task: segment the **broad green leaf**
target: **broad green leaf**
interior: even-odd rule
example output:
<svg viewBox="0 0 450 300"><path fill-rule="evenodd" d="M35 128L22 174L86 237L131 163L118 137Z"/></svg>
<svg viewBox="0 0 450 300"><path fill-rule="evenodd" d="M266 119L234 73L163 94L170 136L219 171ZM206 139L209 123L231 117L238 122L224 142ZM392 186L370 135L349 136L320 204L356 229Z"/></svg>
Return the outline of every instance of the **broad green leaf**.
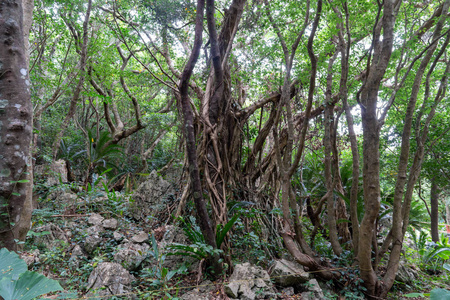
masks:
<svg viewBox="0 0 450 300"><path fill-rule="evenodd" d="M0 282L0 296L4 298L4 300L31 300L41 295L59 290L63 290L59 283L56 281L48 278L43 275L34 272L26 271L16 280L12 280L9 278L3 278Z"/></svg>
<svg viewBox="0 0 450 300"><path fill-rule="evenodd" d="M449 271L450 271L450 264L444 263L443 266L443 268Z"/></svg>
<svg viewBox="0 0 450 300"><path fill-rule="evenodd" d="M14 252L9 252L5 247L0 250L0 278L3 279L5 278L10 279L15 276L17 278L21 274L27 271L27 266L24 260L20 259L18 255Z"/></svg>
<svg viewBox="0 0 450 300"><path fill-rule="evenodd" d="M430 296L430 300L450 300L450 292L449 290L441 289L433 289L431 292Z"/></svg>

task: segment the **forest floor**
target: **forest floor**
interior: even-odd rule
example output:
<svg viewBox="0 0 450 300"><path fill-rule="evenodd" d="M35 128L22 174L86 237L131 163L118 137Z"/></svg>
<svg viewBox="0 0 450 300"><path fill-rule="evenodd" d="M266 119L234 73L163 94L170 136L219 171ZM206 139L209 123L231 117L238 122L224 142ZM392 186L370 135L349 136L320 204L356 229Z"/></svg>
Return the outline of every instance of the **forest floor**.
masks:
<svg viewBox="0 0 450 300"><path fill-rule="evenodd" d="M28 263L29 268L59 281L65 290L57 299L184 299L188 300L213 299L228 299L226 288L230 274L224 274L219 281L209 281L203 260L170 255L168 251L164 252L164 247L171 243L193 243L184 237L181 229L168 222L170 214L162 214L146 221L138 220L131 217L127 210L131 198L123 193L105 191L100 188L94 190L86 191L73 184L54 187L42 191L38 206L33 215L33 226L28 236L22 256ZM405 246L404 256L413 271L406 280L396 281L388 299L428 299L427 294L434 288L449 289L449 275L439 267L435 260L429 260L425 266L414 247ZM345 282L340 288L320 281L321 298L306 296L313 292L306 286L288 289L277 286L269 287L277 299L364 299L364 290L357 285L349 286ZM234 266L238 264L250 262L267 271L273 258L266 253L261 245L253 242L251 233L247 233L231 240L230 263ZM121 287L110 287L109 283L99 284L101 277L106 274L95 274L98 267L107 262L117 262L126 268L126 275L109 274L117 280L125 282ZM93 293L96 288L102 290L107 292ZM245 244L241 239L248 239ZM167 233L174 229L172 235ZM183 268L179 266L187 262ZM184 226L178 222L177 226ZM252 242L254 247L249 246Z"/></svg>

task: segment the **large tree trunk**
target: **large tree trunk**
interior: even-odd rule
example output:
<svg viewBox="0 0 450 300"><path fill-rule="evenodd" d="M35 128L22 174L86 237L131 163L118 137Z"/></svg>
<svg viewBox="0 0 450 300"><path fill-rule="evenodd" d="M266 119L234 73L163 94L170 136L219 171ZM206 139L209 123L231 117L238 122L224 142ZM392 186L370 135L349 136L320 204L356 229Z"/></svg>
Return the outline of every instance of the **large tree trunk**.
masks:
<svg viewBox="0 0 450 300"><path fill-rule="evenodd" d="M31 195L29 195L31 182L27 170L31 164L30 145L32 133L32 107L30 93L30 85L23 34L23 15L22 4L20 0L13 1L0 1L0 55L1 60L0 67L0 151L1 155L0 166L0 247L5 247L10 250L17 250L18 233L17 224L21 222L24 205Z"/></svg>
<svg viewBox="0 0 450 300"><path fill-rule="evenodd" d="M34 164L32 163L27 165L26 176L27 174L27 180L29 180L27 189L26 198L21 212L20 221L18 221L14 229L15 235L19 241L24 242L26 238L28 232L31 227L31 221L33 209L33 168ZM33 20L33 16L34 0L23 0L23 31L24 41L25 57L27 68L29 70L29 60L30 56L29 49L29 34ZM24 244L19 244L17 249L21 250ZM31 141L30 148L30 153L33 148Z"/></svg>

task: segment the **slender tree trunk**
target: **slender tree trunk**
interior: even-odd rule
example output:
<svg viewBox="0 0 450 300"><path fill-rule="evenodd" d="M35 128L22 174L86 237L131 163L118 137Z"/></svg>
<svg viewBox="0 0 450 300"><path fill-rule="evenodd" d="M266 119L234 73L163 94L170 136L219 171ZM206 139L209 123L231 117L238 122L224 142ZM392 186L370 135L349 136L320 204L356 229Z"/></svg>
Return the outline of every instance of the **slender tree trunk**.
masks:
<svg viewBox="0 0 450 300"><path fill-rule="evenodd" d="M188 94L189 82L192 73L199 56L202 43L203 21L205 0L198 0L197 5L195 35L194 45L190 56L181 76L179 87L181 97L181 101L184 123L189 170L193 197L199 220L200 227L207 243L214 248L217 248L214 231L212 227L203 196L197 159L195 134L194 129L194 121L193 114ZM219 261L219 256L212 257L212 263L214 271L214 276L219 276L222 271L222 267Z"/></svg>
<svg viewBox="0 0 450 300"><path fill-rule="evenodd" d="M338 233L336 221L336 209L334 193L335 184L333 179L332 168L333 167L332 160L333 151L332 150L332 143L334 140L332 137L334 129L334 104L331 103L331 99L333 78L332 68L337 55L337 51L331 59L330 57L327 75L327 84L325 104L324 125L324 136L323 140L325 156L324 165L325 180L327 191L327 215L329 234L330 241L333 251L339 257L343 251L338 239Z"/></svg>
<svg viewBox="0 0 450 300"><path fill-rule="evenodd" d="M448 226L450 223L450 206L448 202L445 203L446 215L446 222Z"/></svg>
<svg viewBox="0 0 450 300"><path fill-rule="evenodd" d="M381 293L381 283L378 278L372 265L372 240L380 207L380 162L379 158L380 132L380 122L378 121L377 108L378 93L381 81L386 71L391 56L394 37L394 26L396 18L396 11L394 5L394 1L384 1L379 7L379 17L381 14L381 8L383 8L383 16L381 20L376 20L382 22L382 28L378 27L378 23L374 24L373 31L373 40L372 45L374 52L371 66L368 61L367 73L368 74L360 93L361 97L360 104L362 118L363 136L363 188L365 209L365 213L361 223L360 230L358 253L359 264L362 278L368 294L371 296L375 296ZM383 29L383 36L381 41L381 29Z"/></svg>
<svg viewBox="0 0 450 300"><path fill-rule="evenodd" d="M85 18L83 25L83 37L81 49L80 54L79 67L80 73L80 77L71 99L68 113L60 126L60 130L57 135L53 143L52 147L52 151L53 159L56 159L60 144L65 131L69 125L69 121L72 119L75 114L77 105L79 98L86 76L85 72L87 59L88 37L88 28L91 10L92 4L92 0L89 0L86 13Z"/></svg>
<svg viewBox="0 0 450 300"><path fill-rule="evenodd" d="M24 205L30 197L30 186L32 182L27 172L32 164L30 152L30 145L32 134L32 110L29 75L27 64L23 31L23 12L21 0L13 1L0 1L0 55L0 151L0 247L5 247L10 250L17 250L18 230L17 226L22 220Z"/></svg>
<svg viewBox="0 0 450 300"><path fill-rule="evenodd" d="M438 227L439 215L438 207L439 203L440 191L439 187L435 178L432 178L430 195L431 213L431 233L432 241L436 243L438 243L440 239L439 236L439 231Z"/></svg>
<svg viewBox="0 0 450 300"><path fill-rule="evenodd" d="M406 112L402 137L401 152L399 162L397 180L394 195L393 214L392 237L392 248L386 272L383 278L384 286L383 297L393 285L398 268L404 236L409 223L409 216L414 188L420 174L424 153L424 145L427 139L428 131L428 127L435 113L436 106L442 99L441 94L446 89L447 83L447 73L444 73L441 83L435 98L435 103L431 105L431 109L425 121L421 120L426 105L429 97L428 88L426 88L424 100L422 107L416 119L416 132L417 148L412 165L410 168L408 177L406 172L410 153L410 145L411 129L413 121L413 116L416 109L416 104L424 72L430 61L437 47L437 43L434 43L428 48L424 57L421 61L415 76ZM450 6L450 0L445 0L443 8L445 14L438 19L433 35L433 40L441 38L441 33L446 17L446 13ZM449 43L449 35L443 44L446 45ZM429 85L430 76L427 76L426 84ZM444 53L445 46L441 50L438 56ZM448 72L450 66L448 63L446 67L446 72ZM406 191L403 189L407 181ZM420 125L423 121L424 125Z"/></svg>

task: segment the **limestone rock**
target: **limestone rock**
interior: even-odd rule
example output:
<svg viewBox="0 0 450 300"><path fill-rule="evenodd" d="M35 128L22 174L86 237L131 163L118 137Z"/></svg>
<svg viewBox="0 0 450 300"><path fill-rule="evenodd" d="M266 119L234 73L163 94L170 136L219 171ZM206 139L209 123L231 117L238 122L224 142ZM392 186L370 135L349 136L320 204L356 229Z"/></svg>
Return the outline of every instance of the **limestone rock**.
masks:
<svg viewBox="0 0 450 300"><path fill-rule="evenodd" d="M127 270L117 263L106 262L102 262L94 269L90 275L87 288L89 291L88 296L100 296L105 299L109 296L114 295L118 295L132 292L131 291L131 284L134 278ZM131 295L123 298L130 299L134 299Z"/></svg>
<svg viewBox="0 0 450 300"><path fill-rule="evenodd" d="M154 170L148 177L146 181L141 184L133 195L133 201L130 202L130 211L132 216L136 219L146 219L147 217L157 215L161 212L166 209L168 201L173 197L173 189L169 182L163 180Z"/></svg>
<svg viewBox="0 0 450 300"><path fill-rule="evenodd" d="M274 279L276 284L283 287L287 287L291 286L294 287L298 286L303 283L307 282L310 278L309 273L305 272L302 266L295 262L290 261L285 259L281 259L276 261L271 267L269 271L270 276Z"/></svg>
<svg viewBox="0 0 450 300"><path fill-rule="evenodd" d="M104 228L108 229L112 229L113 230L117 229L118 225L118 223L117 219L112 218L110 219L103 220L102 224Z"/></svg>
<svg viewBox="0 0 450 300"><path fill-rule="evenodd" d="M113 238L117 241L119 241L124 238L124 235L117 231L113 232Z"/></svg>
<svg viewBox="0 0 450 300"><path fill-rule="evenodd" d="M171 252L166 248L171 244L182 244L187 245L191 243L187 238L182 228L175 226L171 225L167 225L165 228L165 232L159 244L160 249L164 253ZM188 266L188 269L191 271L198 268L198 262L195 258L177 255L166 256L163 266L168 268L170 270L176 269L185 262Z"/></svg>
<svg viewBox="0 0 450 300"><path fill-rule="evenodd" d="M302 293L302 300L327 300L327 299L324 295L322 290L317 280L315 279L310 279L307 285L307 291Z"/></svg>
<svg viewBox="0 0 450 300"><path fill-rule="evenodd" d="M96 248L100 245L101 239L98 234L92 234L94 235L90 235L85 239L84 248L85 249L87 253L92 254Z"/></svg>
<svg viewBox="0 0 450 300"><path fill-rule="evenodd" d="M400 264L397 272L395 280L404 283L408 284L412 284L419 276L418 272L412 268L404 264Z"/></svg>
<svg viewBox="0 0 450 300"><path fill-rule="evenodd" d="M53 246L58 245L62 243L68 243L69 239L64 231L53 223L49 223L45 225L34 229L34 232L43 234L34 237L34 242L36 245L43 244L47 249L51 249Z"/></svg>
<svg viewBox="0 0 450 300"><path fill-rule="evenodd" d="M86 233L89 235L97 234L104 231L104 230L103 226L99 225L96 225L89 227L86 229Z"/></svg>
<svg viewBox="0 0 450 300"><path fill-rule="evenodd" d="M95 213L91 214L91 215L88 220L88 224L95 225L101 225L104 219L101 215Z"/></svg>
<svg viewBox="0 0 450 300"><path fill-rule="evenodd" d="M67 167L66 162L61 159L51 163L50 166L46 165L37 165L35 168L35 172L36 176L41 176L47 179L45 185L48 186L53 186L58 185L62 182L68 182L68 178Z"/></svg>
<svg viewBox="0 0 450 300"><path fill-rule="evenodd" d="M142 243L148 240L149 238L147 233L143 231L141 231L136 235L131 238L131 241L135 243Z"/></svg>
<svg viewBox="0 0 450 300"><path fill-rule="evenodd" d="M229 283L225 287L225 291L229 297L244 300L266 299L275 298L276 297L269 274L261 268L250 264L250 263L235 265L235 269L229 280Z"/></svg>
<svg viewBox="0 0 450 300"><path fill-rule="evenodd" d="M288 296L293 296L295 293L295 291L293 287L287 287L285 288L281 291L283 295Z"/></svg>
<svg viewBox="0 0 450 300"><path fill-rule="evenodd" d="M30 266L34 264L35 263L37 263L41 260L39 259L40 251L37 249L36 249L32 252L23 252L20 256L20 258L24 260L26 262L27 266Z"/></svg>
<svg viewBox="0 0 450 300"><path fill-rule="evenodd" d="M142 244L129 243L125 244L121 244L117 252L114 257L114 261L121 264L124 268L131 271L136 270L147 256L147 252L150 247L146 244Z"/></svg>
<svg viewBox="0 0 450 300"><path fill-rule="evenodd" d="M72 250L71 252L71 256L69 260L69 263L76 267L79 267L81 262L86 256L84 252L80 246L79 245L75 245Z"/></svg>

